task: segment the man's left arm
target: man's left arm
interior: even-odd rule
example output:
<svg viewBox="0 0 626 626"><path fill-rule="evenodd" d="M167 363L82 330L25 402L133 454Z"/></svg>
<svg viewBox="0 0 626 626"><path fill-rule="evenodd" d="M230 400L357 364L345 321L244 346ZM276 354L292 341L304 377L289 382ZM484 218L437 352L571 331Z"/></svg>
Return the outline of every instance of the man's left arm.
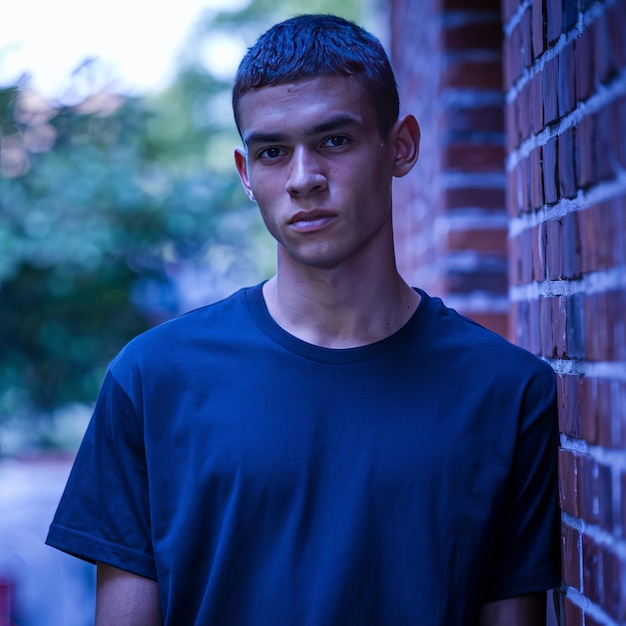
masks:
<svg viewBox="0 0 626 626"><path fill-rule="evenodd" d="M480 626L546 626L546 604L547 596L545 591L488 603L483 606L481 617Z"/></svg>

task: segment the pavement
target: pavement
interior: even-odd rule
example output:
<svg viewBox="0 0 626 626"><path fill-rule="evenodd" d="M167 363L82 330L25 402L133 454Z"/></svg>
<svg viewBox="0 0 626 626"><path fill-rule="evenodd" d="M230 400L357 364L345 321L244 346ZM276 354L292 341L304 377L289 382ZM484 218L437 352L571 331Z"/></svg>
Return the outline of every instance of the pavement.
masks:
<svg viewBox="0 0 626 626"><path fill-rule="evenodd" d="M0 577L3 581L5 594L13 583L11 620L18 626L94 626L95 567L45 545L45 538L72 464L72 455L53 454L39 455L17 458L0 458ZM6 616L0 612L0 626L8 626Z"/></svg>

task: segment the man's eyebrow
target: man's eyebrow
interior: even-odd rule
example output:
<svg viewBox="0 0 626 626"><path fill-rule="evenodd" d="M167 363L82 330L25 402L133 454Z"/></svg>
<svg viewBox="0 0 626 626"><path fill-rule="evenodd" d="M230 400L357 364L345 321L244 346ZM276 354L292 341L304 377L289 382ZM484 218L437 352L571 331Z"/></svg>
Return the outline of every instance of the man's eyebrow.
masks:
<svg viewBox="0 0 626 626"><path fill-rule="evenodd" d="M244 133L243 140L244 145L247 146L253 143L278 143L283 142L287 140L287 135L276 133L250 132L252 133Z"/></svg>
<svg viewBox="0 0 626 626"><path fill-rule="evenodd" d="M305 134L310 135L318 134L318 133L331 131L348 126L358 125L361 124L360 118L347 114L342 114L328 120L317 125L310 131Z"/></svg>
<svg viewBox="0 0 626 626"><path fill-rule="evenodd" d="M320 133L332 131L348 126L352 126L361 124L361 119L352 115L346 114L342 114L316 125L305 133L306 136L312 136ZM289 135L278 133L252 132L248 133L244 133L243 142L245 146L256 143L279 143L288 141Z"/></svg>

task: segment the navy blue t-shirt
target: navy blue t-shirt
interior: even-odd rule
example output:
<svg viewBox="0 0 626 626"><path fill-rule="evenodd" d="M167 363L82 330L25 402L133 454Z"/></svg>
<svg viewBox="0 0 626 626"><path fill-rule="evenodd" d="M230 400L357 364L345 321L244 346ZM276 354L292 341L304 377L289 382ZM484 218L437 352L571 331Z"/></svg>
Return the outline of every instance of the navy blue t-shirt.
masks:
<svg viewBox="0 0 626 626"><path fill-rule="evenodd" d="M160 326L131 341L111 365L46 542L87 560L102 562L157 580L165 625L278 626L466 626L476 623L482 603L554 587L560 584L556 476L557 429L554 374L547 364L425 295L411 320L391 337L364 347L337 349L319 348L287 334L269 316L259 284Z"/></svg>

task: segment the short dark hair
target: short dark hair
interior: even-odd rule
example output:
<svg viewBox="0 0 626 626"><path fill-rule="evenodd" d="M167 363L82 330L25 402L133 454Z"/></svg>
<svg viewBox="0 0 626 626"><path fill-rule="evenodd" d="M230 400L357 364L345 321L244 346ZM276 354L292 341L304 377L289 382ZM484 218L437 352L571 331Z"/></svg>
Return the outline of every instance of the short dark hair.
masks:
<svg viewBox="0 0 626 626"><path fill-rule="evenodd" d="M386 136L399 117L399 100L396 82L388 57L379 40L357 24L333 15L316 14L297 16L275 25L265 32L247 52L240 64L234 82L232 102L236 125L241 135L238 107L241 97L248 91L305 79L331 75L356 76L369 96L377 114L381 135Z"/></svg>

